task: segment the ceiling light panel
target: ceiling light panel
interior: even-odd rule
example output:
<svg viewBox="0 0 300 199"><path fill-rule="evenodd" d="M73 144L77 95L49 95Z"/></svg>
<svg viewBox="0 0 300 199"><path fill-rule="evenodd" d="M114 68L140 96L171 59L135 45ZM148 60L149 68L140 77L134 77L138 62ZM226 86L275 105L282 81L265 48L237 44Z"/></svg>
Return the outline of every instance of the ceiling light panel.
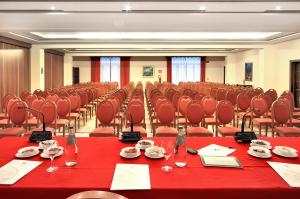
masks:
<svg viewBox="0 0 300 199"><path fill-rule="evenodd" d="M101 39L122 40L262 40L276 35L281 32L73 32L30 32L45 39Z"/></svg>

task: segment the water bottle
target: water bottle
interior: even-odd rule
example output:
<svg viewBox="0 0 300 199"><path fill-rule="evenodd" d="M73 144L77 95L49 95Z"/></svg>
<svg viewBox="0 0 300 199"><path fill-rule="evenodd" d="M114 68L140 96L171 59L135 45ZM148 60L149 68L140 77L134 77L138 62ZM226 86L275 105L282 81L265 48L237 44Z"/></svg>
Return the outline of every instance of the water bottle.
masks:
<svg viewBox="0 0 300 199"><path fill-rule="evenodd" d="M74 129L71 125L69 128L65 150L65 165L68 166L73 166L77 164L77 160L78 148L76 139Z"/></svg>
<svg viewBox="0 0 300 199"><path fill-rule="evenodd" d="M175 165L178 167L183 167L187 165L186 160L187 150L185 142L185 135L184 128L183 126L179 126L178 129L178 135L176 140L175 149L175 157L174 155Z"/></svg>

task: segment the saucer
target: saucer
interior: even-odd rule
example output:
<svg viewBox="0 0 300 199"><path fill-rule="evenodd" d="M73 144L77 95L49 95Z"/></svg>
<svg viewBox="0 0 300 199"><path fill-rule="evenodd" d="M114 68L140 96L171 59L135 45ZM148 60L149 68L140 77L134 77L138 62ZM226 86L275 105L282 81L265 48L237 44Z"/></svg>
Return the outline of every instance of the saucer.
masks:
<svg viewBox="0 0 300 199"><path fill-rule="evenodd" d="M136 145L136 147L142 150L146 150L145 149L153 146L154 145L154 141L150 140L140 140ZM143 142L150 143L146 145L142 144Z"/></svg>
<svg viewBox="0 0 300 199"><path fill-rule="evenodd" d="M139 150L136 154L132 155L127 155L125 152L121 151L120 154L121 157L125 158L129 158L129 159L138 157L142 154L141 153Z"/></svg>
<svg viewBox="0 0 300 199"><path fill-rule="evenodd" d="M161 152L159 155L153 155L149 153L145 152L145 156L152 159L157 159L165 157L164 156Z"/></svg>
<svg viewBox="0 0 300 199"><path fill-rule="evenodd" d="M34 146L29 146L31 147L26 147L19 149L17 153L14 155L18 158L26 158L34 156L38 154L39 152L39 151L38 147ZM29 150L31 152L25 152Z"/></svg>
<svg viewBox="0 0 300 199"><path fill-rule="evenodd" d="M272 156L271 153L267 153L264 155L260 155L256 153L255 154L252 150L248 150L247 152L248 154L258 158L270 158Z"/></svg>
<svg viewBox="0 0 300 199"><path fill-rule="evenodd" d="M294 158L298 157L298 155L295 151L295 153L281 153L283 152L277 149L274 149L271 151L277 155L288 158Z"/></svg>
<svg viewBox="0 0 300 199"><path fill-rule="evenodd" d="M60 150L54 157L57 157L62 155L63 153L63 147L59 146ZM50 158L47 153L44 152L39 155L43 158Z"/></svg>

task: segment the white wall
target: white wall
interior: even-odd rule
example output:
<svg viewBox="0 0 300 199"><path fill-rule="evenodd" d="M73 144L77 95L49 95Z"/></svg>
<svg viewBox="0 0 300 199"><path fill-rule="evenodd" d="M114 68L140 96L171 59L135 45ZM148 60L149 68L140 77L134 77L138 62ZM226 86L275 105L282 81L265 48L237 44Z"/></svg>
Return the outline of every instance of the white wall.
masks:
<svg viewBox="0 0 300 199"><path fill-rule="evenodd" d="M91 62L90 57L73 57L73 67L79 67L80 79L79 78L80 83L89 82L91 81Z"/></svg>
<svg viewBox="0 0 300 199"><path fill-rule="evenodd" d="M208 82L213 82L224 83L224 70L225 62L224 57L219 57L221 58L215 57L207 57L206 63L205 74L205 81Z"/></svg>
<svg viewBox="0 0 300 199"><path fill-rule="evenodd" d="M159 57L155 56L157 57L131 57L130 62L130 81L134 81L136 84L139 80L140 81L144 84L148 81L152 82L157 81L158 81L158 75L162 76L161 77L162 82L167 80L167 61L165 57ZM150 65L154 66L154 76L152 77L143 77L143 66L145 66L146 65Z"/></svg>

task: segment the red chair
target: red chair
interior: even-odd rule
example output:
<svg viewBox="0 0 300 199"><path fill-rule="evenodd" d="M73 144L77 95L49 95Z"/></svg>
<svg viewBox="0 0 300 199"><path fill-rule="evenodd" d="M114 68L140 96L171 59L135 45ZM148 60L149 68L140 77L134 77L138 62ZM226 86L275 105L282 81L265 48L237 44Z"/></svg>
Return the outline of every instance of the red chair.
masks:
<svg viewBox="0 0 300 199"><path fill-rule="evenodd" d="M207 129L199 126L203 119L205 114L204 110L200 102L198 101L193 101L189 103L186 110L186 118L188 126L187 129L187 136L197 136L212 137L213 135L213 133Z"/></svg>
<svg viewBox="0 0 300 199"><path fill-rule="evenodd" d="M34 110L27 112L29 113L28 116L27 126L29 127L28 129L32 128L31 127L31 126L35 126L37 129L40 123L39 117L39 113L37 112L38 111L40 111L40 109L42 105L45 101L43 97L42 99L40 96L40 98L33 100L32 105L31 103L31 108L34 109ZM37 111L34 111L35 110L38 110Z"/></svg>
<svg viewBox="0 0 300 199"><path fill-rule="evenodd" d="M52 102L56 103L59 98L60 97L56 94L49 94L46 98L46 100L52 101Z"/></svg>
<svg viewBox="0 0 300 199"><path fill-rule="evenodd" d="M0 120L0 127L5 128L8 124L9 120L9 116L10 108L11 108L13 103L17 101L20 101L20 99L16 97L9 99L9 101L7 101L6 106L7 117L3 119Z"/></svg>
<svg viewBox="0 0 300 199"><path fill-rule="evenodd" d="M220 101L225 100L227 91L225 89L221 88L217 90L217 94L216 98L217 96L217 101Z"/></svg>
<svg viewBox="0 0 300 199"><path fill-rule="evenodd" d="M184 96L186 95L182 96L181 96L178 101L178 111L179 115L177 115L177 123L178 125L182 125L186 126L187 125L186 122L186 110L188 105L192 100L193 99L189 96Z"/></svg>
<svg viewBox="0 0 300 199"><path fill-rule="evenodd" d="M24 135L26 131L23 127L23 125L26 125L27 115L27 110L26 108L27 106L25 102L18 100L13 102L9 110L8 126L12 126L10 128L6 128L2 130L0 130L0 137L9 136L21 136L23 133Z"/></svg>
<svg viewBox="0 0 300 199"><path fill-rule="evenodd" d="M70 117L71 120L74 120L75 129L75 133L77 130L77 125L79 130L80 126L80 108L81 104L80 97L75 91L74 93L70 94L69 98L71 110Z"/></svg>
<svg viewBox="0 0 300 199"><path fill-rule="evenodd" d="M272 122L271 118L268 118L267 115L269 108L268 110L268 105L264 97L260 96L256 96L252 98L251 103L251 110L252 108L251 114L251 118L252 124L251 128L253 132L253 127L256 123L259 127L259 134L261 137L261 127L264 126L266 127L266 135L267 137L268 126L272 126Z"/></svg>
<svg viewBox="0 0 300 199"><path fill-rule="evenodd" d="M7 102L8 103L10 99L16 98L16 96L9 94L5 95L2 99L2 107L1 105L2 109L0 115L0 119L8 118L7 106Z"/></svg>
<svg viewBox="0 0 300 199"><path fill-rule="evenodd" d="M251 98L245 93L239 93L237 97L237 103L235 112L237 121L236 124L237 128L239 125L239 118L243 118L245 114L246 114L245 118L251 118L251 112L247 113L246 113L249 109L251 104Z"/></svg>
<svg viewBox="0 0 300 199"><path fill-rule="evenodd" d="M126 114L125 123L126 131L127 131L131 128L126 128L132 123L133 125L133 131L138 131L140 132L142 137L147 137L146 127L144 111L144 104L139 103L141 102L135 101L137 102L130 102L128 106Z"/></svg>
<svg viewBox="0 0 300 199"><path fill-rule="evenodd" d="M95 129L88 135L91 137L107 137L114 136L115 134L114 125L113 121L115 116L115 113L114 108L112 102L108 101L103 101L98 104L96 112L96 129Z"/></svg>
<svg viewBox="0 0 300 199"><path fill-rule="evenodd" d="M24 101L26 100L26 97L30 95L30 92L25 90L26 91L22 91L19 97L20 97L21 100Z"/></svg>
<svg viewBox="0 0 300 199"><path fill-rule="evenodd" d="M204 109L205 114L204 117L203 125L206 129L210 125L211 125L213 126L213 132L215 128L214 127L217 126L218 123L215 117L214 116L216 110L217 102L212 96L205 96L202 100L201 104Z"/></svg>
<svg viewBox="0 0 300 199"><path fill-rule="evenodd" d="M96 191L86 191L74 194L74 195L68 197L67 199L129 199L125 197L115 193L103 191L98 191L94 190Z"/></svg>
<svg viewBox="0 0 300 199"><path fill-rule="evenodd" d="M25 100L26 103L29 108L31 107L33 101L38 98L36 95L32 94L33 95L28 95Z"/></svg>
<svg viewBox="0 0 300 199"><path fill-rule="evenodd" d="M217 137L219 133L222 137L227 136L234 136L236 132L240 131L239 129L233 126L225 126L228 124L232 122L234 118L234 108L230 101L220 101L218 105L217 104L216 114L216 118L219 124L223 126L217 126Z"/></svg>
<svg viewBox="0 0 300 199"><path fill-rule="evenodd" d="M58 117L57 122L57 126L60 133L60 129L62 126L63 130L63 137L65 134L65 132L66 128L70 125L71 117L70 119L71 105L69 99L67 97L63 97L59 99L58 99L56 103L57 107L57 113Z"/></svg>
<svg viewBox="0 0 300 199"><path fill-rule="evenodd" d="M277 100L273 103L271 111L272 115L272 136L276 135L278 136L289 137L293 137L300 136L300 130L299 128L291 127L292 118L290 104L286 101L279 98L278 100Z"/></svg>
<svg viewBox="0 0 300 199"><path fill-rule="evenodd" d="M159 106L157 113L157 116L159 120L159 125L165 127L158 127L155 132L155 136L172 137L177 136L178 134L178 132L176 128L174 128L175 120L175 109L173 105L169 102L165 102Z"/></svg>

